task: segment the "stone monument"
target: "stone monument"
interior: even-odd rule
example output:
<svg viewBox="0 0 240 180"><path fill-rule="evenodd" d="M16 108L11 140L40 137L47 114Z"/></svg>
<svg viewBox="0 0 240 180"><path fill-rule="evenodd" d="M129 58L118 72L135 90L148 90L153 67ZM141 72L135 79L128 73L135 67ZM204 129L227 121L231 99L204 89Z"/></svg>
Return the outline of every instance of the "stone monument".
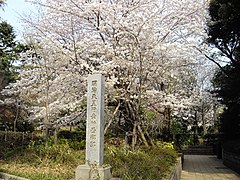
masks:
<svg viewBox="0 0 240 180"><path fill-rule="evenodd" d="M111 167L103 164L104 152L104 98L105 80L102 74L94 74L88 76L87 103L87 115L86 138L86 163L83 165L79 165L76 170L75 176L75 180L108 180L112 177L111 172Z"/></svg>

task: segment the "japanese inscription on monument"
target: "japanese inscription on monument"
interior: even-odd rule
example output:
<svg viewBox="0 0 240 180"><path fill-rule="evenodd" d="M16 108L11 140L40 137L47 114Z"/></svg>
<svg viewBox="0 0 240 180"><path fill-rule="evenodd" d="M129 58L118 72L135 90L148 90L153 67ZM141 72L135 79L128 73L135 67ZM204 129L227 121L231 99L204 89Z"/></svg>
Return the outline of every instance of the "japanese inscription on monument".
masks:
<svg viewBox="0 0 240 180"><path fill-rule="evenodd" d="M88 81L87 102L87 115L86 138L86 163L83 165L79 165L76 169L75 180L91 180L95 179L104 180L108 180L112 178L111 171L111 166L107 165L103 165L104 147L104 86L104 78L102 74L92 74L94 75L89 75L87 81Z"/></svg>
<svg viewBox="0 0 240 180"><path fill-rule="evenodd" d="M99 166L103 164L104 137L104 77L100 74L94 74L88 77L88 81L87 114L87 120L86 141L86 157L87 163L91 164L95 164Z"/></svg>

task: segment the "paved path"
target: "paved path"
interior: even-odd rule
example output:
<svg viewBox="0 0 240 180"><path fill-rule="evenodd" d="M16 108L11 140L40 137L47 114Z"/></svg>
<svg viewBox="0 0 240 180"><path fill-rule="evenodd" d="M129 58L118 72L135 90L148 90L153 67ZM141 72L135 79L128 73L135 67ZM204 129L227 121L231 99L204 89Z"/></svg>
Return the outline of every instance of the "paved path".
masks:
<svg viewBox="0 0 240 180"><path fill-rule="evenodd" d="M182 170L181 180L240 180L240 175L236 173L222 164L222 161L216 158L216 156L206 155L184 155L183 172Z"/></svg>

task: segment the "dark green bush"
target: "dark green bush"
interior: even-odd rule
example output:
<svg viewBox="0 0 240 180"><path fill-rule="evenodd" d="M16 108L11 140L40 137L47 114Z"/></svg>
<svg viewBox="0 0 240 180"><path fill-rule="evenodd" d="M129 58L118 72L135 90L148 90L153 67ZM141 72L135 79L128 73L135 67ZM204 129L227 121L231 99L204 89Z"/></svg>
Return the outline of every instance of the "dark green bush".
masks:
<svg viewBox="0 0 240 180"><path fill-rule="evenodd" d="M25 164L31 166L32 172L25 172L24 175L21 171L11 170L14 172L25 177L30 177L30 179L69 179L74 176L74 169L80 164L84 164L85 160L85 150L75 150L79 145L79 142L68 143L72 141L62 139L55 145L51 140L46 147L45 143L33 142L24 148L9 151L5 160L7 162L14 162L21 166ZM140 147L135 150L121 144L117 146L106 144L105 151L105 164L110 164L112 167L113 176L118 177L124 180L135 180L143 179L150 180L163 179L169 172L172 166L176 161L177 153L172 148L172 143L160 143L155 147ZM59 167L64 167L64 169L58 171ZM45 173L44 169L49 169L49 172ZM80 143L84 143L84 147L86 142L82 141ZM40 173L39 168L43 169ZM74 148L70 147L72 146L77 146Z"/></svg>
<svg viewBox="0 0 240 180"><path fill-rule="evenodd" d="M41 160L41 161L46 160L50 162L52 162L62 164L62 163L71 165L72 164L77 163L78 160L83 158L82 155L82 153L79 153L72 148L70 146L68 142L69 141L62 141L55 144L51 144L50 142L48 146L45 146L45 143L39 144L37 144L37 145L33 143L24 151L31 154L32 153L33 154Z"/></svg>
<svg viewBox="0 0 240 180"><path fill-rule="evenodd" d="M58 134L58 138L63 139L69 139L73 140L78 141L84 140L86 137L86 132L84 131L75 131L61 130Z"/></svg>
<svg viewBox="0 0 240 180"><path fill-rule="evenodd" d="M129 147L124 146L120 146L116 148L115 146L107 146L105 152L105 163L111 164L113 171L113 176L131 180L147 179L150 180L163 179L169 172L171 166L175 164L177 156L177 153L173 149L158 147L141 147L133 151L128 148Z"/></svg>
<svg viewBox="0 0 240 180"><path fill-rule="evenodd" d="M84 140L77 141L79 140L65 139L58 139L58 142L56 143L61 144L68 144L70 148L74 149L75 150L84 150L86 146L86 142L85 138Z"/></svg>
<svg viewBox="0 0 240 180"><path fill-rule="evenodd" d="M0 131L0 140L1 144L0 149L0 157L4 158L8 153L15 150L16 149L18 150L27 146L32 141L41 141L41 137L37 136L37 135L32 133L14 132L10 131L6 132L4 131Z"/></svg>

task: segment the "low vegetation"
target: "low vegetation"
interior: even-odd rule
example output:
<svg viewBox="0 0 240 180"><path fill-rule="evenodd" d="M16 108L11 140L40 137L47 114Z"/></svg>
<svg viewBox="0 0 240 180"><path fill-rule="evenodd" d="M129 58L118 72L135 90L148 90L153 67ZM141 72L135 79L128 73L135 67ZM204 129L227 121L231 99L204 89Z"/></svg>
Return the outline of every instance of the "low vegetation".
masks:
<svg viewBox="0 0 240 180"><path fill-rule="evenodd" d="M0 170L1 171L28 178L32 180L40 180L38 179L47 180L58 180L63 179L61 180L71 179L74 175L74 170L78 164L84 164L84 150L75 150L69 146L68 142L62 142L57 144L50 144L47 148L43 143L39 144L31 143L28 147L15 149L6 153L0 162L1 169Z"/></svg>
<svg viewBox="0 0 240 180"><path fill-rule="evenodd" d="M118 147L114 146L108 146L107 148L105 160L112 166L113 170L113 176L123 179L133 180L144 179L152 180L161 179L166 176L169 172L170 168L176 161L177 156L175 151L164 145L163 146L149 147L140 147L133 151L128 148L129 147L123 146Z"/></svg>
<svg viewBox="0 0 240 180"><path fill-rule="evenodd" d="M50 143L47 148L43 143L37 144L33 142L25 148L17 148L10 150L1 157L0 164L0 171L24 177L33 180L65 180L73 178L76 167L80 164L84 164L85 154L85 149L80 150L75 148L77 146L72 146L72 142L70 143L66 140L62 140L55 144ZM148 179L150 180L161 179L169 173L169 169L176 162L176 153L170 144L159 143L154 147L139 147L132 151L128 146L122 145L117 145L106 144L105 151L105 164L111 164L113 176L128 180L141 179Z"/></svg>

